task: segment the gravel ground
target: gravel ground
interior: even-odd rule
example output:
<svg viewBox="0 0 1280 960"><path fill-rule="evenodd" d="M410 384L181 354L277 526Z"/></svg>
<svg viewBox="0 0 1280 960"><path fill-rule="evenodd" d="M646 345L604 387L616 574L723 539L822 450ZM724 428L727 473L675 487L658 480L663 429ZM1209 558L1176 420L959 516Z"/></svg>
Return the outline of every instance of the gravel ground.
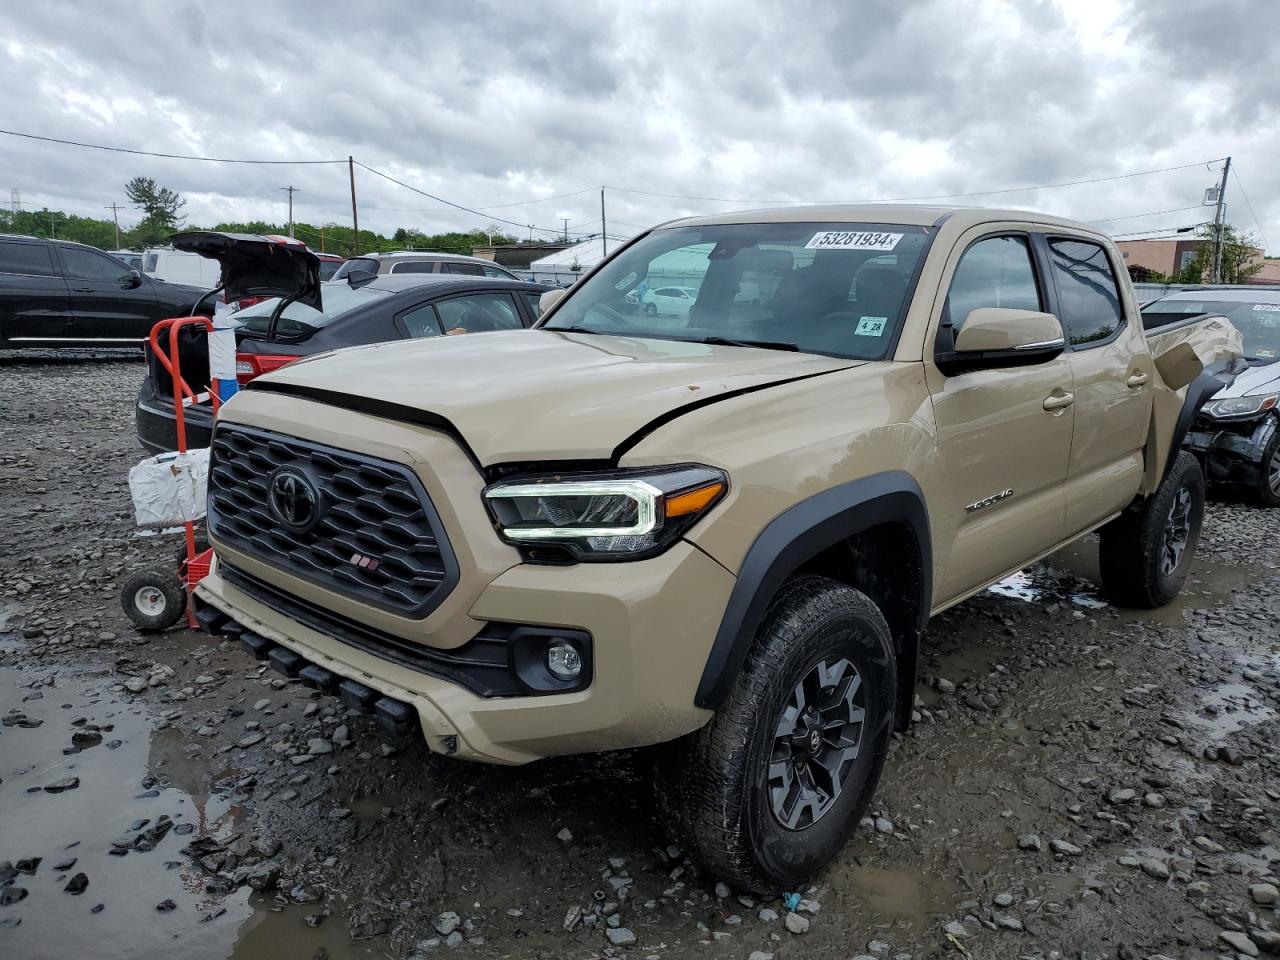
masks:
<svg viewBox="0 0 1280 960"><path fill-rule="evenodd" d="M230 644L179 629L150 639L133 632L115 595L126 574L151 563L171 564L178 538L138 536L127 495L126 469L140 457L131 412L141 361L88 356L0 356L0 957L139 957L175 951L188 958L436 957L764 957L1203 958L1280 954L1277 711L1280 699L1280 528L1274 515L1237 502L1212 502L1196 569L1181 601L1151 615L1113 609L1096 599L1096 544L1085 541L937 619L929 628L916 727L897 742L871 815L834 867L789 901L753 899L697 873L665 837L653 807L645 753L576 758L507 770L433 758L417 741L389 741L369 722L265 670Z"/></svg>

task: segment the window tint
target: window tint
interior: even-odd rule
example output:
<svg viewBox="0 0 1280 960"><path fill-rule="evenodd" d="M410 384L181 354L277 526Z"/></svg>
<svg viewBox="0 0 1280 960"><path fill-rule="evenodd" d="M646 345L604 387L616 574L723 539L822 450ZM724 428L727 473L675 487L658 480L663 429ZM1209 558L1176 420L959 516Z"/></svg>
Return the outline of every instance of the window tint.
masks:
<svg viewBox="0 0 1280 960"><path fill-rule="evenodd" d="M976 243L965 252L953 277L947 300L949 314L954 331L959 331L971 310L985 307L996 307L1040 311L1042 307L1027 238L1008 236L985 239Z"/></svg>
<svg viewBox="0 0 1280 960"><path fill-rule="evenodd" d="M441 327L434 307L428 304L413 310L401 316L401 320L409 336L413 338L427 338L441 335Z"/></svg>
<svg viewBox="0 0 1280 960"><path fill-rule="evenodd" d="M89 280L120 283L128 279L130 270L121 263L109 257L87 250L72 248L59 248L58 253L62 266L64 276L69 279Z"/></svg>
<svg viewBox="0 0 1280 960"><path fill-rule="evenodd" d="M24 243L0 241L0 273L7 273L46 276L55 275L47 245L37 243Z"/></svg>
<svg viewBox="0 0 1280 960"><path fill-rule="evenodd" d="M514 275L507 271L498 267L485 266L481 268L484 276L492 278L511 279L515 279Z"/></svg>
<svg viewBox="0 0 1280 960"><path fill-rule="evenodd" d="M415 273L415 274L435 272L435 263L432 261L409 261L407 262L397 262L392 264L390 272L395 274L406 273Z"/></svg>
<svg viewBox="0 0 1280 960"><path fill-rule="evenodd" d="M1049 245L1058 295L1060 320L1069 343L1079 345L1107 340L1124 321L1117 284L1104 249L1097 244L1072 240L1052 240Z"/></svg>
<svg viewBox="0 0 1280 960"><path fill-rule="evenodd" d="M342 264L342 261L331 261L325 260L320 262L319 271L320 280L323 282L332 279Z"/></svg>
<svg viewBox="0 0 1280 960"><path fill-rule="evenodd" d="M444 273L477 276L485 276L485 271L481 265L462 262L450 262L446 261L441 264Z"/></svg>
<svg viewBox="0 0 1280 960"><path fill-rule="evenodd" d="M540 317L541 313L540 303L541 293L533 292L525 292L523 295L532 314L535 318Z"/></svg>
<svg viewBox="0 0 1280 960"><path fill-rule="evenodd" d="M436 305L445 334L471 333L501 330L514 330L522 328L514 303L508 294L476 294L458 297L441 302Z"/></svg>

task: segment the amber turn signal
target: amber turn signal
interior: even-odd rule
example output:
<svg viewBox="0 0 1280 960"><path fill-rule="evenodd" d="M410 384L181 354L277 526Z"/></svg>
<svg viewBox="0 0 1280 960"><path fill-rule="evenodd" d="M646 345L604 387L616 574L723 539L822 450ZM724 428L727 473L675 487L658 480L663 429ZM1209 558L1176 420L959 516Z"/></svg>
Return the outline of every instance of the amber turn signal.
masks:
<svg viewBox="0 0 1280 960"><path fill-rule="evenodd" d="M722 494L726 485L722 482L716 482L709 485L690 491L666 497L664 503L666 517L670 518L688 515L697 513Z"/></svg>

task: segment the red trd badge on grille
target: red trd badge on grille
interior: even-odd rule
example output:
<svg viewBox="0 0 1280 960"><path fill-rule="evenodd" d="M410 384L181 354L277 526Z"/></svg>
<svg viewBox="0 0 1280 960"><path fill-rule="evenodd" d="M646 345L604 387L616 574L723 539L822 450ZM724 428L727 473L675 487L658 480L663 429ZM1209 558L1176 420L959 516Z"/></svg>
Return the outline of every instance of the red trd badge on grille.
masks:
<svg viewBox="0 0 1280 960"><path fill-rule="evenodd" d="M380 560L358 553L353 553L350 559L350 563L364 569L372 571L377 569L380 564Z"/></svg>

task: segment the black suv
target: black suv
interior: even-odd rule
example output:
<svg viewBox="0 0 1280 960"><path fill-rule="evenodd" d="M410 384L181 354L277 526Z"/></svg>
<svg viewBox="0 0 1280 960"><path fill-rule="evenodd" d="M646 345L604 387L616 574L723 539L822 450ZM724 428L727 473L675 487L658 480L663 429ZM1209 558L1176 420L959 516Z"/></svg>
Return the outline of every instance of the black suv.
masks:
<svg viewBox="0 0 1280 960"><path fill-rule="evenodd" d="M81 346L100 347L139 347L146 338L155 322L163 318L188 314L206 290L149 278L115 257L91 247L72 242L5 235L0 237L0 348ZM212 313L211 305L202 308L202 312Z"/></svg>

